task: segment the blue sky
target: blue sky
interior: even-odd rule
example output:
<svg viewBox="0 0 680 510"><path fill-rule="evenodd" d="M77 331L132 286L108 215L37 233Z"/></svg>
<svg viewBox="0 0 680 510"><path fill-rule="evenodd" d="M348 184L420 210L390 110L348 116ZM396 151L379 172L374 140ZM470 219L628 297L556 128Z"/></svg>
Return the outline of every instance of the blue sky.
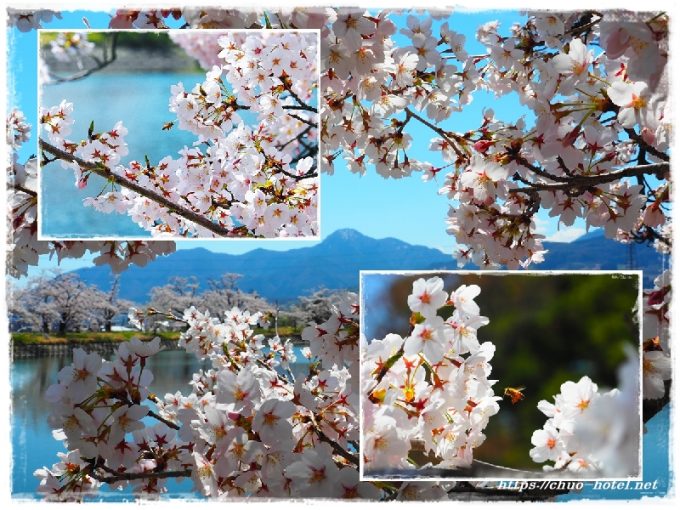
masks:
<svg viewBox="0 0 680 510"><path fill-rule="evenodd" d="M452 252L455 246L455 239L445 233L445 221L450 201L436 193L442 181L422 182L419 174L403 179L383 179L371 170L364 176L354 175L338 164L334 176L322 175L321 222L322 237L342 228L353 228L375 238L395 237L413 244L421 244ZM16 93L9 106L20 106L34 126L37 119L36 74L37 37L35 32L23 33L14 30L9 42L9 62L16 85ZM515 119L526 113L513 95L497 98L485 93L477 93L472 104L443 124L446 128L461 131L479 126L484 108L493 107L498 118L505 120ZM499 19L504 32L513 22L523 19L518 13L510 11L488 11L477 13L457 13L448 20L451 27L467 36L466 46L470 52L479 52L483 49L474 38L475 28L488 21ZM188 249L200 246L213 251L238 254L257 248L281 250L312 245L310 241L232 241L190 241L178 243L178 249ZM63 19L51 22L44 28L83 28L83 17L87 18L92 28L106 28L110 17L105 13L77 11L63 14ZM538 217L539 229L551 239L568 241L584 233L585 229L582 223L557 232L557 223L542 211ZM415 141L410 156L426 161L438 162L434 154L426 149L434 134L422 125L414 124L408 127ZM74 261L64 261L61 265L64 271L90 264L91 257ZM35 147L25 146L21 154L23 158L36 151ZM57 264L45 260L40 262L43 269ZM396 18L399 28L405 26L405 16ZM403 35L396 35L397 43L404 43L408 41ZM36 141L34 128L32 142Z"/></svg>

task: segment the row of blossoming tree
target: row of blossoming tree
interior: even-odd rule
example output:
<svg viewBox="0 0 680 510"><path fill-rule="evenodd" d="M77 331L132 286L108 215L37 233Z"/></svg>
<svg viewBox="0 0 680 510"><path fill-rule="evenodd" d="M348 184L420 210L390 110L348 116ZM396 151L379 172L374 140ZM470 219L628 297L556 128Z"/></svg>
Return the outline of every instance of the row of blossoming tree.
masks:
<svg viewBox="0 0 680 510"><path fill-rule="evenodd" d="M667 254L671 248L668 79L668 16L663 13L596 12L530 13L502 36L495 21L478 28L476 37L486 50L479 54L467 53L464 36L439 19L450 13L412 13L397 39L396 13L345 9L301 9L264 12L187 8L180 10L118 11L110 22L113 28L167 28L166 19L183 19L186 28L319 28L321 32L321 170L329 173L342 161L354 172L374 171L394 179L418 172L426 179L443 179L441 192L452 200L447 229L462 247L455 256L483 267L528 267L546 255L534 220L542 208L568 228L578 217L621 242L644 242ZM212 364L194 376L191 393L160 396L149 393L150 374L145 361L159 350L158 342L123 344L110 362L78 350L47 395L54 405L50 421L68 449L57 465L38 471L41 492L58 499L79 499L104 484L154 494L163 491L168 478L190 476L205 495L304 496L431 499L471 490L501 494L500 490L463 484L358 482L359 451L375 451L359 444L358 405L360 398L381 397L360 391L357 377L359 330L356 304L337 307L331 319L306 330L312 361L307 376L295 378L288 368L293 356L283 339L273 338L263 350L265 340L252 332L260 314L233 310L216 319L193 308L172 319L186 324L180 345ZM22 275L43 253L65 258L96 252L95 262L121 270L174 250L172 242L43 242L37 240L36 157L20 162L15 152L9 171L10 201L10 272ZM658 276L654 288L644 294L643 399L664 399L670 374L669 328L670 272ZM475 383L487 411L477 418L476 407L464 402L446 402L465 423L464 442L448 449L431 443L453 466L470 462L481 431L495 409L493 391L487 383L491 350L468 339L462 344L469 351L456 371ZM576 395L597 395L591 380L567 384L554 403L541 407L549 418L543 431L536 434L531 456L538 462L554 461L553 469L577 469L592 454L603 465L611 465L592 443L573 453L564 438L574 424L558 420L557 410L572 404ZM460 133L446 125L481 91L515 96L535 120L499 121L486 109L479 128ZM209 70L229 47L213 33L191 33L176 40ZM76 157L48 142L40 147L73 167L80 179L103 166L87 152ZM239 100L220 95L220 103L211 103L199 92L174 91L178 100L195 100L202 110L229 111ZM15 150L29 139L30 126L17 110L8 120L8 142ZM393 362L405 366L410 355L442 356L451 346L422 345L422 338L404 343L409 352ZM47 12L13 12L12 21L21 31L35 28L55 14ZM418 160L412 150L426 146L440 165ZM42 127L61 122L59 109L47 112ZM200 129L179 105L178 116L188 129ZM238 132L237 128L219 133L217 147ZM597 396L615 406L621 403L616 394ZM287 177L284 161L269 168Z"/></svg>

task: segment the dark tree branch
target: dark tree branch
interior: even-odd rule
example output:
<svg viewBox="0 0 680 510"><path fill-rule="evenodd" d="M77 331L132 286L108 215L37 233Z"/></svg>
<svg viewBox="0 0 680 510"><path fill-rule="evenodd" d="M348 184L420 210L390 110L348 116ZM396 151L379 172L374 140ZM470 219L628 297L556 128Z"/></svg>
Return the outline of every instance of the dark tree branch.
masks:
<svg viewBox="0 0 680 510"><path fill-rule="evenodd" d="M317 109L303 102L299 97L292 89L289 85L286 89L290 95L298 104L298 106L287 106L282 107L285 109L297 109L304 110L316 113L318 113Z"/></svg>
<svg viewBox="0 0 680 510"><path fill-rule="evenodd" d="M123 473L107 476L103 476L93 471L88 475L96 480L103 483L113 483L121 481L126 481L152 479L178 478L181 477L189 477L192 473L192 469L185 469L183 470L153 472L131 473Z"/></svg>
<svg viewBox="0 0 680 510"><path fill-rule="evenodd" d="M306 173L301 175L293 174L285 170L281 167L276 167L276 172L281 173L297 181L303 180L305 179L318 177L318 173L316 171L318 167L315 161L310 170Z"/></svg>
<svg viewBox="0 0 680 510"><path fill-rule="evenodd" d="M8 184L8 187L15 190L29 195L33 197L37 197L38 196L37 192L36 192L25 187L21 185L15 184Z"/></svg>
<svg viewBox="0 0 680 510"><path fill-rule="evenodd" d="M522 158L518 158L517 161L518 163L528 169L532 172L540 176L556 182L569 182L574 178L570 177L557 176L549 173L539 167L530 164L526 159Z"/></svg>
<svg viewBox="0 0 680 510"><path fill-rule="evenodd" d="M287 146L292 143L296 141L299 141L307 135L312 128L317 127L314 125L307 125L308 126L296 136L284 143L279 145L277 148L280 150L282 150Z"/></svg>
<svg viewBox="0 0 680 510"><path fill-rule="evenodd" d="M318 147L316 146L312 146L314 147L309 147L303 152L294 157L291 161L290 164L291 165L295 164L301 160L307 157L315 157L318 152ZM316 165L316 161L315 164L313 165Z"/></svg>
<svg viewBox="0 0 680 510"><path fill-rule="evenodd" d="M419 115L414 112L409 108L405 108L405 112L407 116L405 122L403 123L407 123L410 118L414 118L423 124L428 127L441 136L450 144L453 149L459 158L464 158L464 155L460 149L455 141L450 136L448 132L437 126L432 123L423 117Z"/></svg>
<svg viewBox="0 0 680 510"><path fill-rule="evenodd" d="M148 416L152 417L168 426L168 427L172 428L176 430L180 430L180 426L173 422L164 418L158 414L151 410L149 410L147 414Z"/></svg>
<svg viewBox="0 0 680 510"><path fill-rule="evenodd" d="M304 123L311 127L315 128L317 127L317 123L310 120L304 118L292 113L286 112L287 115L294 118L299 121Z"/></svg>
<svg viewBox="0 0 680 510"><path fill-rule="evenodd" d="M633 140L640 145L640 147L650 154L666 162L670 161L669 155L662 152L657 149L646 142L634 129L630 128L626 128L625 131L629 138Z"/></svg>
<svg viewBox="0 0 680 510"><path fill-rule="evenodd" d="M657 163L653 164L633 166L619 171L603 174L588 176L575 175L567 182L556 184L533 183L529 186L522 188L513 188L507 191L513 193L529 193L537 191L566 191L573 190L577 191L598 185L613 182L626 177L633 177L641 175L654 175L660 178L670 169L670 163Z"/></svg>
<svg viewBox="0 0 680 510"><path fill-rule="evenodd" d="M334 452L348 461L358 467L359 465L359 460L358 456L352 454L347 451L343 448L335 441L328 437L320 428L316 422L314 422L314 431L321 441L326 443L330 445Z"/></svg>

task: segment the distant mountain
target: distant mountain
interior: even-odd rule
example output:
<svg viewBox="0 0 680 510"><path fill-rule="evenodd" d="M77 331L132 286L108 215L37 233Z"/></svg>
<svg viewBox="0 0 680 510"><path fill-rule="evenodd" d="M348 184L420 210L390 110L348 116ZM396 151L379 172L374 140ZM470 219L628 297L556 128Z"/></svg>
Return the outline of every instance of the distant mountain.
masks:
<svg viewBox="0 0 680 510"><path fill-rule="evenodd" d="M241 255L214 253L202 248L178 251L168 256L158 258L143 268L132 266L121 274L120 296L142 304L148 299L150 288L163 285L173 276L196 276L203 287L208 280L229 272L243 274L238 286L245 292L254 291L271 301L286 302L324 287L331 289L358 289L358 272L362 269L413 269L432 268L445 269L452 256L435 249L422 246L415 246L393 238L373 239L351 229L335 231L316 246L280 251L257 249ZM83 281L103 289L109 289L113 274L106 265L75 270Z"/></svg>
<svg viewBox="0 0 680 510"><path fill-rule="evenodd" d="M547 270L567 269L574 270L642 270L645 288L651 286L655 277L661 272L662 268L667 268L670 262L670 257L662 255L648 245L631 243L625 244L606 238L602 229L587 234L569 243L544 242L544 247L549 250L544 262L537 266L536 269Z"/></svg>
<svg viewBox="0 0 680 510"><path fill-rule="evenodd" d="M358 274L359 270L457 269L456 263L452 256L435 249L411 244L393 238L373 239L351 229L343 229L335 232L315 246L281 251L257 249L241 255L214 253L202 248L178 251L170 255L156 259L143 268L133 266L121 274L120 297L139 303L146 302L153 287L164 285L173 276L196 276L203 288L209 280L228 272L243 274L238 286L245 292L254 291L271 301L288 302L323 287L331 289L358 289ZM570 243L543 243L550 252L544 262L533 269L628 269L631 258L628 246L591 233ZM661 256L649 247L636 245L631 248L635 267L650 273L645 285L661 268ZM104 290L110 288L112 274L107 265L76 270L81 279Z"/></svg>

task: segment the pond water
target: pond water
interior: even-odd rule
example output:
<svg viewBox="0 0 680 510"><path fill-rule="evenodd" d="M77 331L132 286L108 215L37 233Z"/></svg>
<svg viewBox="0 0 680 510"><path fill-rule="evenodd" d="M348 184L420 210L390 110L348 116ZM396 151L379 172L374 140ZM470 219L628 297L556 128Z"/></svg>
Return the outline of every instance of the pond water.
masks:
<svg viewBox="0 0 680 510"><path fill-rule="evenodd" d="M73 103L75 124L70 139L79 140L86 138L90 121L94 121L96 131L111 130L117 121L122 120L129 133L126 139L129 149L129 155L122 163L134 160L143 161L146 154L154 165L164 156L178 157L176 153L186 145L190 146L197 137L186 131L179 130L176 126L168 131L161 130L165 123L176 119L175 114L169 112L168 106L171 86L181 81L188 90L201 80L202 74L169 73L123 74L99 73L79 81L43 86L40 105L46 107L57 105L64 99ZM72 171L63 169L57 162L43 168L41 186L41 201L43 220L43 234L55 237L68 237L123 236L148 237L149 233L132 222L127 215L99 213L92 208L82 206L82 199L88 196L95 196L105 187L106 181L98 176L91 176L87 187L82 190L77 189Z"/></svg>
<svg viewBox="0 0 680 510"><path fill-rule="evenodd" d="M45 466L50 467L58 461L57 453L66 451L61 442L52 438L52 431L47 423L46 409L50 406L44 399L46 389L56 381L57 372L71 361L70 356L14 360L11 364L12 409L11 420L12 452L12 496L16 498L27 498L34 499L39 497L36 492L37 480L33 475L34 470ZM150 389L159 396L179 390L186 394L191 391L189 384L192 374L200 368L209 368L206 364L198 361L194 356L183 351L164 351L149 359L148 365L155 377ZM189 479L181 483L171 482L168 487L174 496L182 496L191 495L192 483ZM305 372L307 366L301 352L301 347L295 347L295 354L303 363L292 366L292 370L295 375ZM131 500L130 493L115 492L101 495L108 500Z"/></svg>

